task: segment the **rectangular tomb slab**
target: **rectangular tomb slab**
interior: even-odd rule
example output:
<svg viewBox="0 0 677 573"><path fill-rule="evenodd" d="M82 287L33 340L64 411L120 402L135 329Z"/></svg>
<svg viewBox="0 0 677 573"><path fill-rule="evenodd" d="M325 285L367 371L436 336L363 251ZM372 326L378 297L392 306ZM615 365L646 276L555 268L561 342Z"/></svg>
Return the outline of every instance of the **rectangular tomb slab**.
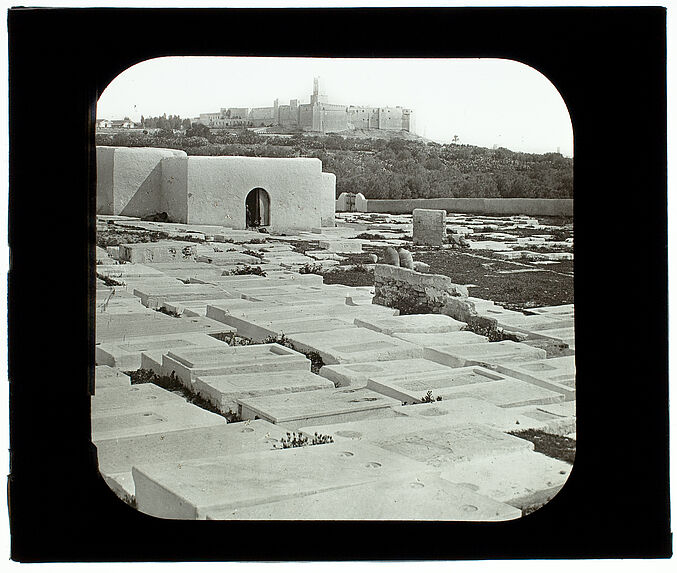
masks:
<svg viewBox="0 0 677 573"><path fill-rule="evenodd" d="M340 388L248 398L238 398L239 416L243 419L263 418L292 430L308 425L321 423L325 424L364 419L390 417L395 415L390 407L400 404L396 400L365 389Z"/></svg>
<svg viewBox="0 0 677 573"><path fill-rule="evenodd" d="M201 376L196 378L193 383L194 391L214 405L222 412L237 411L237 400L241 398L264 396L334 388L334 384L327 379L307 371L290 371L288 372L266 372L251 374L240 374L209 376Z"/></svg>
<svg viewBox="0 0 677 573"><path fill-rule="evenodd" d="M564 394L567 400L575 400L575 356L570 356L517 363L497 363L496 368L499 372L544 388Z"/></svg>
<svg viewBox="0 0 677 573"><path fill-rule="evenodd" d="M459 331L466 326L466 323L460 322L448 316L439 314L415 314L379 319L355 318L355 325L389 335L396 333L443 333Z"/></svg>
<svg viewBox="0 0 677 573"><path fill-rule="evenodd" d="M304 352L313 351L319 354L325 364L335 364L353 362L365 362L391 360L410 358L420 358L423 351L421 347L386 335L362 328L336 329L329 332L299 333L289 337L294 347Z"/></svg>
<svg viewBox="0 0 677 573"><path fill-rule="evenodd" d="M138 511L154 516L179 519L204 519L215 511L234 510L258 504L299 497L320 492L378 481L393 475L415 479L426 474L427 467L401 455L365 444L351 444L349 448L342 444L321 445L260 452L231 456L182 461L162 464L143 464L133 467Z"/></svg>
<svg viewBox="0 0 677 573"><path fill-rule="evenodd" d="M334 318L297 314L284 318L271 320L264 317L256 318L231 318L228 323L236 326L238 335L250 338L255 342L260 342L283 335L292 335L298 333L308 333L329 331L354 327L349 319Z"/></svg>
<svg viewBox="0 0 677 573"><path fill-rule="evenodd" d="M469 331L455 331L457 332L433 333L408 333L398 332L394 333L395 337L421 346L425 348L443 346L450 346L470 344L481 344L489 342L487 338Z"/></svg>
<svg viewBox="0 0 677 573"><path fill-rule="evenodd" d="M491 382L508 378L509 377L481 367L470 366L472 367L450 368L443 371L435 371L411 374L407 373L400 373L388 375L376 375L369 378L367 388L384 395L389 396L401 402L418 403L422 401L428 391L432 391L433 397L441 393L446 389L451 387L466 386L481 383Z"/></svg>
<svg viewBox="0 0 677 573"><path fill-rule="evenodd" d="M573 467L569 464L533 451L521 451L494 459L479 459L448 466L441 473L441 478L457 485L462 484L483 496L521 508L538 503L547 503L561 488L567 480Z"/></svg>
<svg viewBox="0 0 677 573"><path fill-rule="evenodd" d="M366 386L369 379L374 376L382 376L394 374L408 373L413 376L426 372L445 372L449 367L421 358L408 359L382 361L325 365L320 370L320 375L332 381L339 387L350 386L355 388Z"/></svg>
<svg viewBox="0 0 677 573"><path fill-rule="evenodd" d="M395 476L387 480L317 493L291 499L287 499L238 508L211 512L206 517L210 520L377 520L438 521L504 521L521 517L521 511L509 505L501 503L440 478L433 474L425 474L412 479Z"/></svg>
<svg viewBox="0 0 677 573"><path fill-rule="evenodd" d="M117 387L125 387L130 386L131 382L130 377L118 369L105 365L95 366L95 391L106 388Z"/></svg>
<svg viewBox="0 0 677 573"><path fill-rule="evenodd" d="M169 334L158 336L145 336L107 342L95 346L95 359L98 364L118 368L124 370L135 370L141 367L141 356L144 351L155 351L164 353L172 349L185 348L225 348L226 344L207 334L199 333L186 333L182 334ZM231 327L225 327L232 331L235 331Z"/></svg>
<svg viewBox="0 0 677 573"><path fill-rule="evenodd" d="M131 385L126 387L110 388L103 388L91 398L91 417L106 416L122 412L137 411L143 411L152 406L163 404L179 404L186 403L185 399L174 393L166 390L154 384L149 383Z"/></svg>
<svg viewBox="0 0 677 573"><path fill-rule="evenodd" d="M490 459L503 454L515 452L533 450L533 443L479 424L470 424L466 426L454 426L432 430L428 429L387 437L375 442L379 447L425 464L432 468L445 468L456 463L478 459Z"/></svg>
<svg viewBox="0 0 677 573"><path fill-rule="evenodd" d="M261 344L259 345L226 347L218 350L187 350L179 349L169 352L162 357L162 372L167 375L174 371L176 377L187 387L192 388L192 382L196 377L208 375L239 374L261 372L290 371L310 371L310 360L300 353L278 344Z"/></svg>
<svg viewBox="0 0 677 573"><path fill-rule="evenodd" d="M494 365L500 363L524 362L542 359L546 359L546 351L521 343L505 340L506 341L474 344L461 344L453 346L439 346L426 348L424 354L425 358L453 367L457 367L473 365Z"/></svg>
<svg viewBox="0 0 677 573"><path fill-rule="evenodd" d="M99 469L105 473L130 472L134 465L153 463L164 463L215 456L233 455L272 450L286 434L285 430L264 420L256 420L251 422L221 423L204 427L186 428L160 433L151 433L122 438L100 439L96 441Z"/></svg>

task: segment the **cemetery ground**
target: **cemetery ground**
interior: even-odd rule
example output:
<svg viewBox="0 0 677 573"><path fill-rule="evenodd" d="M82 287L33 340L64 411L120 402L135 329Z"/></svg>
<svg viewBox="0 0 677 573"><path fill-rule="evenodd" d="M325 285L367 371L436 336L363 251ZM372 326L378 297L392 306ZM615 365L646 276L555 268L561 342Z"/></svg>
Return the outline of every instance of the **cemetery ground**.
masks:
<svg viewBox="0 0 677 573"><path fill-rule="evenodd" d="M119 497L146 514L183 519L352 519L501 521L528 515L549 501L563 487L574 463L576 430L573 304L573 231L571 221L449 214L445 223L448 239L442 247L413 246L411 216L343 212L336 215L337 227L277 234L113 216L97 217L95 394L92 398L92 431L102 476ZM418 271L404 271L414 277L438 275L464 294L459 299L475 309L472 324L446 313L408 315L374 302L376 265L383 265L388 247L409 249ZM493 320L491 329L476 327ZM462 235L465 246L452 239Z"/></svg>

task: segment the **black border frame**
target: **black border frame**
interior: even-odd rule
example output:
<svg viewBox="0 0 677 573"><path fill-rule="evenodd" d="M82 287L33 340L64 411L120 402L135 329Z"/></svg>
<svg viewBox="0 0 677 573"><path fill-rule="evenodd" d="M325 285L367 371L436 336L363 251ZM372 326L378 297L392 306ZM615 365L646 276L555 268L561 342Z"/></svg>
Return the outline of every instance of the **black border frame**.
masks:
<svg viewBox="0 0 677 573"><path fill-rule="evenodd" d="M665 8L542 8L352 9L17 9L9 10L10 134L10 206L9 345L11 470L9 492L12 559L20 561L381 560L431 559L665 557L671 555L668 488L667 297L666 14ZM503 57L529 64L553 81L570 109L575 137L576 314L578 389L578 450L572 476L560 494L541 510L517 521L494 524L418 523L189 522L160 520L138 513L118 500L99 476L90 437L89 398L93 364L93 340L88 320L92 310L95 194L94 103L113 77L138 61L168 55L239 55L341 57Z"/></svg>

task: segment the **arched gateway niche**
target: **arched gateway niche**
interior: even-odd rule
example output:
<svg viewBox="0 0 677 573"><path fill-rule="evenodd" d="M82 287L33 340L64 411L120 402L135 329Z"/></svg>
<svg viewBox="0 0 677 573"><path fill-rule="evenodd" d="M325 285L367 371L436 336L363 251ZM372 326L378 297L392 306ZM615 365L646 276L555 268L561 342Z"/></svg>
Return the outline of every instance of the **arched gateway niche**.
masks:
<svg viewBox="0 0 677 573"><path fill-rule="evenodd" d="M245 203L246 211L246 228L266 226L270 225L270 199L268 194L263 188L255 188L248 193Z"/></svg>

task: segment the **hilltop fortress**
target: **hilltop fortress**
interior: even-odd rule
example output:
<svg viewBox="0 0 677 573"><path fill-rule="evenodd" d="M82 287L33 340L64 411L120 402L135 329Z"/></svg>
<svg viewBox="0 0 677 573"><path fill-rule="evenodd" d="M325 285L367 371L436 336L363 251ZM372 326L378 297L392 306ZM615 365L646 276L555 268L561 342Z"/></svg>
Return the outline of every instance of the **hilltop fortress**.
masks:
<svg viewBox="0 0 677 573"><path fill-rule="evenodd" d="M362 107L328 103L328 97L324 95L319 76L314 81L313 93L310 97L310 103L300 104L297 99L290 100L289 105L279 105L279 100L275 100L272 107L238 108L223 108L217 113L201 113L196 121L211 128L222 128L238 126L259 127L282 127L322 133L337 132L355 129L369 130L374 129L414 132L414 117L413 110L400 107Z"/></svg>

